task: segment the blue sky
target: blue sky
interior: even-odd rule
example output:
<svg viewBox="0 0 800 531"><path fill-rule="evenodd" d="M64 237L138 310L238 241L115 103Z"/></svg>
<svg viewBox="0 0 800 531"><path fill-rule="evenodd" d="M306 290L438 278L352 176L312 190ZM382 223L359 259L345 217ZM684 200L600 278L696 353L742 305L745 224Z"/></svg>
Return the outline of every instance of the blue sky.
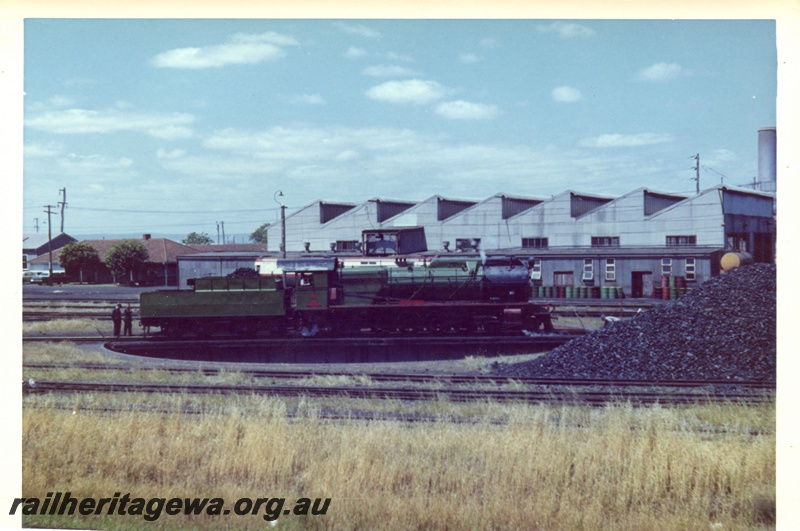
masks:
<svg viewBox="0 0 800 531"><path fill-rule="evenodd" d="M60 188L68 189L65 231L71 234L125 234L184 235L194 230L216 236L216 222L224 221L227 236L248 234L263 222L276 222L278 207L272 196L281 189L290 211L317 199L358 203L373 197L421 200L434 194L480 200L496 192L545 198L568 189L617 196L643 186L667 192L693 192L694 154L701 154L701 186L750 183L757 174L757 129L776 125L777 60L774 20L548 20L208 19L26 19L24 26L24 126L23 232L33 232L35 217L44 231L42 205L57 205Z"/></svg>

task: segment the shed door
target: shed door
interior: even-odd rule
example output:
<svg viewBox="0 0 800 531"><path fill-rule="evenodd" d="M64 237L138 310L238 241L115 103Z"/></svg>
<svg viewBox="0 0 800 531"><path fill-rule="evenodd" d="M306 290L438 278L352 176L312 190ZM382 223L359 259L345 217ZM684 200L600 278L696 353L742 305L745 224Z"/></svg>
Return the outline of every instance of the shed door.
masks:
<svg viewBox="0 0 800 531"><path fill-rule="evenodd" d="M637 271L632 272L631 294L633 298L640 298L652 296L653 285L652 276L652 272L648 271L647 272Z"/></svg>
<svg viewBox="0 0 800 531"><path fill-rule="evenodd" d="M570 271L571 272L554 272L554 286L574 286L574 272Z"/></svg>

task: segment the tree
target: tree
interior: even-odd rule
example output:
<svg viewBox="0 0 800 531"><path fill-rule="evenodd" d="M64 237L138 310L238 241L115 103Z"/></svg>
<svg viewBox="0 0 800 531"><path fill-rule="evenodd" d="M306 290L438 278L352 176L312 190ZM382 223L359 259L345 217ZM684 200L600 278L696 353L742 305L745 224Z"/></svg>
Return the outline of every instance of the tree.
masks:
<svg viewBox="0 0 800 531"><path fill-rule="evenodd" d="M188 245L194 244L197 245L206 245L214 243L213 239L205 232L202 233L192 232L187 235L187 237L181 241L182 243Z"/></svg>
<svg viewBox="0 0 800 531"><path fill-rule="evenodd" d="M127 277L131 283L134 281L133 273L137 270L148 260L149 256L147 249L142 241L134 239L125 239L119 241L110 247L106 253L105 258L106 265L112 273L117 282L121 279Z"/></svg>
<svg viewBox="0 0 800 531"><path fill-rule="evenodd" d="M265 244L265 246L268 242L267 233L267 228L269 227L269 223L264 223L253 232L249 237L250 241L254 243Z"/></svg>
<svg viewBox="0 0 800 531"><path fill-rule="evenodd" d="M63 247L59 253L59 262L66 271L67 275L71 277L78 277L82 284L84 280L84 272L89 273L96 271L102 263L97 250L89 244L84 242L73 242Z"/></svg>

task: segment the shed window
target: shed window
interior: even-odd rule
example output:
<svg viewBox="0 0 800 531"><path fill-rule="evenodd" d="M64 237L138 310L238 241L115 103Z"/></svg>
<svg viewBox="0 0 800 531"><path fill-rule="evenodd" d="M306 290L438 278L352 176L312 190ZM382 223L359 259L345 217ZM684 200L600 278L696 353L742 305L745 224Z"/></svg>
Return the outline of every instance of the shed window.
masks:
<svg viewBox="0 0 800 531"><path fill-rule="evenodd" d="M748 252L748 247L749 235L746 233L728 233L727 236L727 248L731 250L744 252Z"/></svg>
<svg viewBox="0 0 800 531"><path fill-rule="evenodd" d="M594 276L593 263L592 259L583 259L583 271L582 280L593 280Z"/></svg>
<svg viewBox="0 0 800 531"><path fill-rule="evenodd" d="M339 252L344 251L353 251L357 250L357 244L360 243L356 240L348 240L346 241L340 240L336 242L335 247L335 251Z"/></svg>
<svg viewBox="0 0 800 531"><path fill-rule="evenodd" d="M599 237L593 236L591 239L591 247L619 247L620 243L619 237L613 237L607 236Z"/></svg>
<svg viewBox="0 0 800 531"><path fill-rule="evenodd" d="M522 238L522 248L548 248L548 237L536 237L534 238Z"/></svg>
<svg viewBox="0 0 800 531"><path fill-rule="evenodd" d="M672 259L670 258L662 258L661 263L661 267L662 275L671 275L672 273Z"/></svg>
<svg viewBox="0 0 800 531"><path fill-rule="evenodd" d="M685 258L685 276L686 280L692 281L696 280L696 258Z"/></svg>
<svg viewBox="0 0 800 531"><path fill-rule="evenodd" d="M533 280L541 280L542 276L542 266L541 259L535 259L531 261L530 278Z"/></svg>
<svg viewBox="0 0 800 531"><path fill-rule="evenodd" d="M615 259L605 259L605 281L616 281L616 268Z"/></svg>
<svg viewBox="0 0 800 531"><path fill-rule="evenodd" d="M680 236L666 236L666 246L692 246L696 245L696 235L682 235Z"/></svg>

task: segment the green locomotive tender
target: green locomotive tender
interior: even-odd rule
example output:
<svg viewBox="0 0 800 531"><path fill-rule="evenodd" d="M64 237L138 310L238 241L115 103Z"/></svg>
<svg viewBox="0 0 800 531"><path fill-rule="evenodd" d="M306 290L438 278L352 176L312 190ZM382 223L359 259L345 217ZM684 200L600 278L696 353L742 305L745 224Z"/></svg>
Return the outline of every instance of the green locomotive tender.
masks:
<svg viewBox="0 0 800 531"><path fill-rule="evenodd" d="M444 333L457 332L552 331L550 315L545 307L527 302L530 296L529 273L527 263L512 257L485 260L435 260L422 267L407 267L401 262L395 267L378 266L345 268L334 258L306 258L277 260L281 273L257 278L197 278L193 290L142 293L140 301L141 318L143 326L158 326L166 335L180 336L188 333L203 336L221 333L244 335L266 332L275 335L294 333L313 335L321 331L332 335L352 335L368 332Z"/></svg>

